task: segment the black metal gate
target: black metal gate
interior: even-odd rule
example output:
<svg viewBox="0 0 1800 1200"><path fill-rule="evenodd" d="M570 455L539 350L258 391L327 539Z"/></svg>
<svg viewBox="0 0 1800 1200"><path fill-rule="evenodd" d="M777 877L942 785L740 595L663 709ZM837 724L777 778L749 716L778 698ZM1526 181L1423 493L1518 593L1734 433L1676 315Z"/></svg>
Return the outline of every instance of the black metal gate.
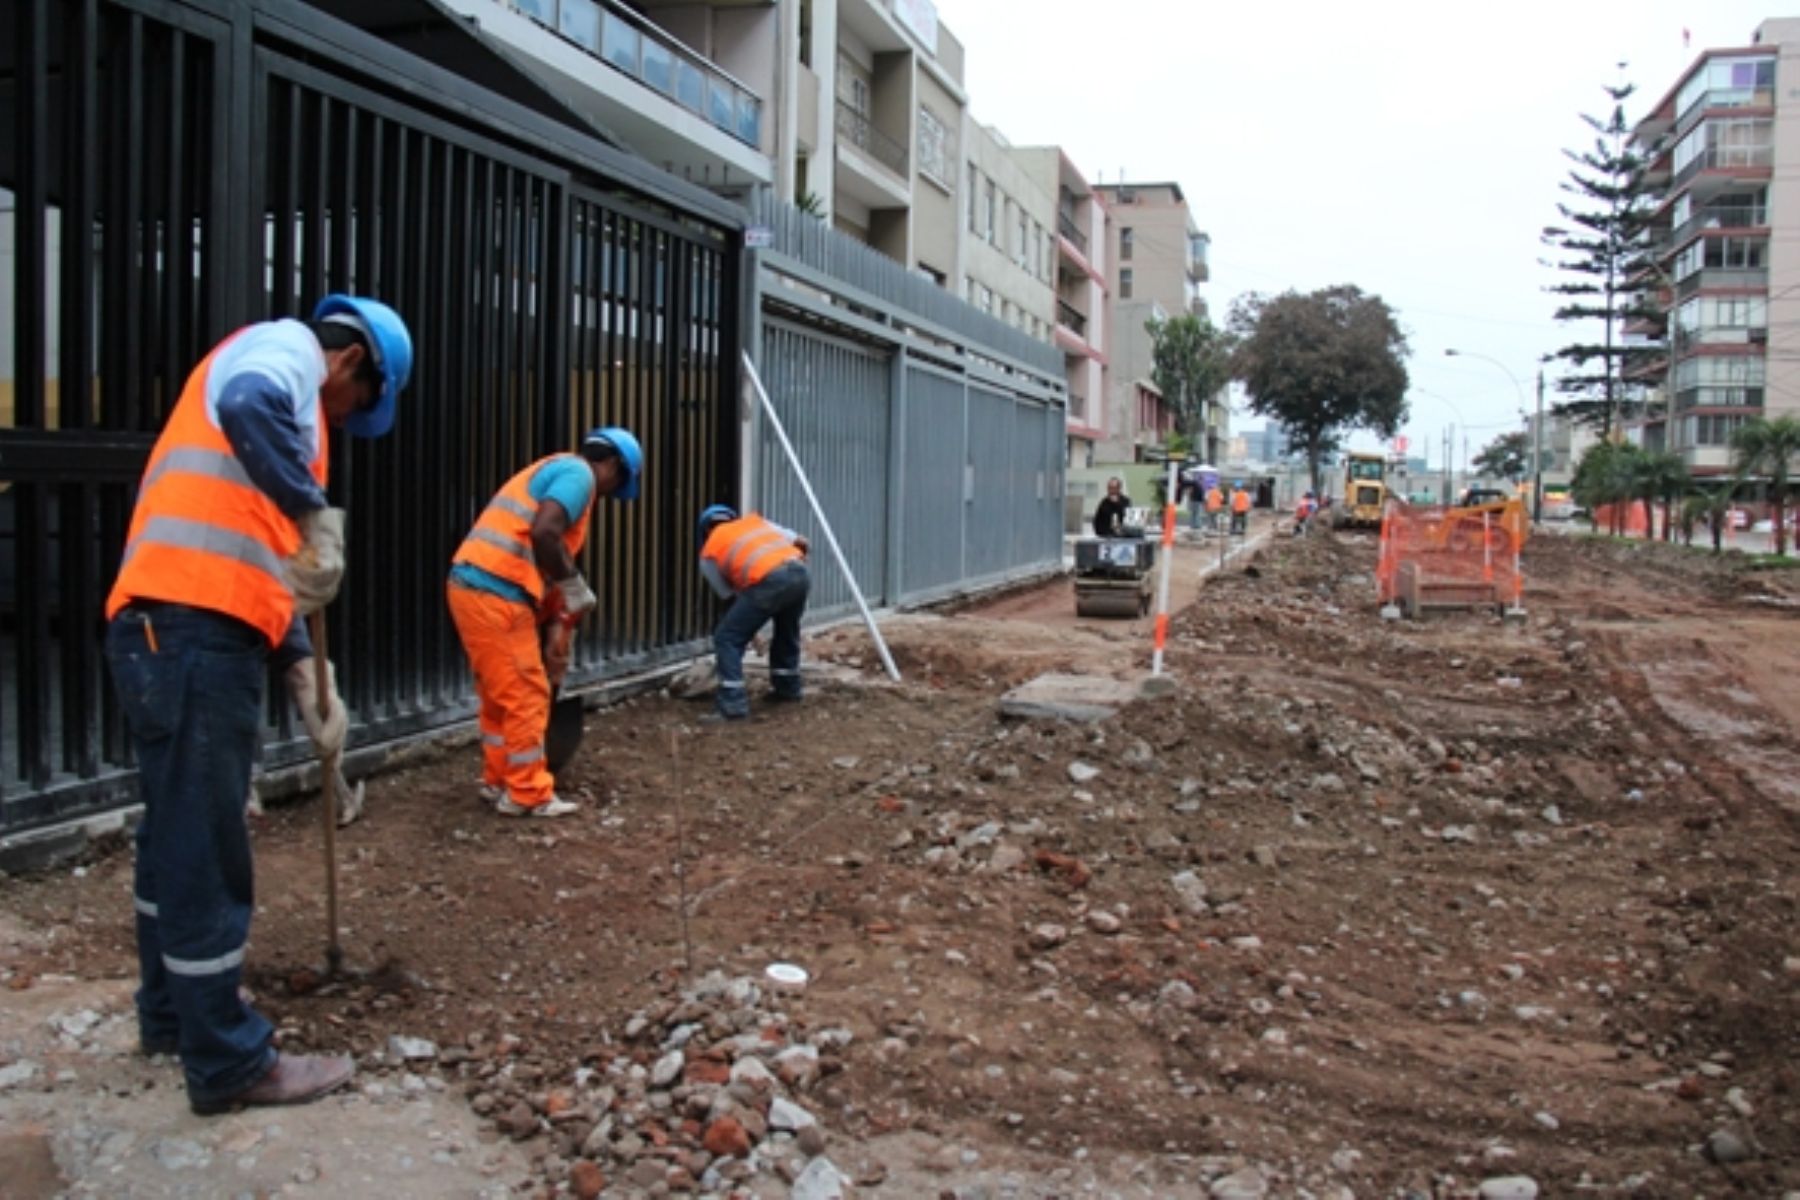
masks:
<svg viewBox="0 0 1800 1200"><path fill-rule="evenodd" d="M330 290L380 295L409 319L419 356L393 435L372 444L336 439L331 494L350 509L350 570L330 630L358 747L430 731L473 714L467 669L443 603L449 558L481 505L510 473L597 423L629 425L649 454L644 494L632 505L601 504L585 566L602 599L570 678L587 683L681 656L708 631L694 562L691 515L716 496L737 494L736 400L742 232L735 209L626 161L606 146L436 69L292 0L5 0L0 55L0 228L0 350L0 499L0 836L129 801L130 756L99 653L103 601L117 567L137 473L188 372L215 340L249 320L304 313ZM307 755L272 701L267 766Z"/></svg>

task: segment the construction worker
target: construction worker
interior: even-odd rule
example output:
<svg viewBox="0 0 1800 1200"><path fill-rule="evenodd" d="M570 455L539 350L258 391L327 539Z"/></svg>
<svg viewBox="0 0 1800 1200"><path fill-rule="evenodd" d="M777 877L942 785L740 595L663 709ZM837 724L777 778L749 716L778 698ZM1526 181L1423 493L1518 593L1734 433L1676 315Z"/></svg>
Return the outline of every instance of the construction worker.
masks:
<svg viewBox="0 0 1800 1200"><path fill-rule="evenodd" d="M1220 518L1225 506L1225 496L1215 479L1206 491L1204 500L1209 530L1215 533L1219 530Z"/></svg>
<svg viewBox="0 0 1800 1200"><path fill-rule="evenodd" d="M1241 481L1234 481L1230 502L1231 515L1230 530L1231 534L1244 534L1247 530L1247 520L1251 505L1251 495Z"/></svg>
<svg viewBox="0 0 1800 1200"><path fill-rule="evenodd" d="M595 607L598 599L576 566L597 496L635 500L643 467L642 449L634 436L621 427L600 427L584 436L578 453L553 453L518 472L494 495L455 554L446 589L451 616L473 668L480 706L478 720L483 752L481 799L503 816L562 817L579 807L558 797L543 754L553 695L568 667L568 636L583 615Z"/></svg>
<svg viewBox="0 0 1800 1200"><path fill-rule="evenodd" d="M752 512L740 517L732 507L715 503L700 514L697 528L701 573L720 598L733 601L713 634L718 682L716 719L741 721L750 715L742 663L745 649L765 623L774 622L769 655L772 701L798 702L804 693L800 666L800 627L810 588L807 539Z"/></svg>
<svg viewBox="0 0 1800 1200"><path fill-rule="evenodd" d="M120 570L106 604L106 655L136 754L143 814L136 832L134 899L140 980L136 1003L143 1052L179 1054L192 1111L205 1116L246 1105L304 1103L344 1085L354 1073L349 1057L278 1054L270 1023L244 1001L238 988L253 908L253 867L244 807L262 722L262 690L271 659L280 666L320 754L341 752L349 723L333 677L323 717L303 618L331 602L344 571L343 512L327 504L328 425L365 438L386 434L413 363L410 335L395 311L371 299L332 294L319 303L310 321L280 320L246 326L217 345L189 375L142 475Z"/></svg>
<svg viewBox="0 0 1800 1200"><path fill-rule="evenodd" d="M1129 497L1123 492L1121 478L1113 477L1107 481L1105 495L1096 508L1093 518L1093 527L1096 536L1103 538L1123 537L1127 512L1131 504Z"/></svg>
<svg viewBox="0 0 1800 1200"><path fill-rule="evenodd" d="M1296 536L1303 534L1307 531L1309 521L1317 510L1313 491L1308 490L1296 504L1294 531Z"/></svg>

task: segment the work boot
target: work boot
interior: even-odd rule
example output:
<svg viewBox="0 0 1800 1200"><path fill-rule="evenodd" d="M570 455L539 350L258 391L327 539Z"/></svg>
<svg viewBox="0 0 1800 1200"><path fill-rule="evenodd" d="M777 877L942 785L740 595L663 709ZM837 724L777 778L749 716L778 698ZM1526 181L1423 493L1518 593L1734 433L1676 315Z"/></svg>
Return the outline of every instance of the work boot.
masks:
<svg viewBox="0 0 1800 1200"><path fill-rule="evenodd" d="M767 699L773 703L800 703L803 698L803 693L797 689L790 691L771 691Z"/></svg>
<svg viewBox="0 0 1800 1200"><path fill-rule="evenodd" d="M248 1106L306 1104L342 1087L354 1076L354 1063L348 1056L304 1055L280 1055L271 1069L253 1084L232 1096L220 1100L204 1101L190 1098L190 1108L197 1115L217 1115Z"/></svg>
<svg viewBox="0 0 1800 1200"><path fill-rule="evenodd" d="M517 803L509 796L503 796L494 806L499 815L517 817L548 818L562 817L578 811L579 805L552 795L548 800L536 805L522 805Z"/></svg>
<svg viewBox="0 0 1800 1200"><path fill-rule="evenodd" d="M726 724L744 721L749 719L750 714L747 708L741 711L734 710L730 711L716 709L701 716L698 721L703 725Z"/></svg>
<svg viewBox="0 0 1800 1200"><path fill-rule="evenodd" d="M484 782L479 785L478 794L479 798L484 805L491 805L502 799L505 794L501 786L490 784Z"/></svg>

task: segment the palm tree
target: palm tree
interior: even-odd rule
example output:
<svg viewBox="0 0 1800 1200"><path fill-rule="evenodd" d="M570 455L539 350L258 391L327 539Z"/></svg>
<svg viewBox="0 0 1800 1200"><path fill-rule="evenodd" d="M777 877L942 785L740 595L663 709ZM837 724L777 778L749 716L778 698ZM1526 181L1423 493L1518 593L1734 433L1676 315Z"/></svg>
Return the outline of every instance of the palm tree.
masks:
<svg viewBox="0 0 1800 1200"><path fill-rule="evenodd" d="M1645 502L1647 519L1646 540L1655 538L1654 502L1660 502L1662 509L1663 541L1671 540L1671 505L1673 498L1685 491L1688 483L1688 473L1685 462L1678 453L1663 451L1641 451L1631 465L1637 494Z"/></svg>
<svg viewBox="0 0 1800 1200"><path fill-rule="evenodd" d="M1734 466L1740 478L1759 473L1768 477L1775 539L1775 552L1779 557L1786 554L1784 519L1785 494L1788 486L1791 462L1795 455L1800 453L1800 420L1789 415L1771 419L1756 419L1747 422L1737 430L1732 440Z"/></svg>

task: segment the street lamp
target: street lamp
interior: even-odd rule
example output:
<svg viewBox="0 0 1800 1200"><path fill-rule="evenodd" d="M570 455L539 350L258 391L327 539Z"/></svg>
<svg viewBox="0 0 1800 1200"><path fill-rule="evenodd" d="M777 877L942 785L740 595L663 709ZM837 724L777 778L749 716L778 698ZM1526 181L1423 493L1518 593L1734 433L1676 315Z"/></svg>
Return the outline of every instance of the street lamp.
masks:
<svg viewBox="0 0 1800 1200"><path fill-rule="evenodd" d="M1533 424L1533 457L1534 499L1532 519L1534 523L1540 522L1543 489L1542 478L1543 386L1540 371L1537 395L1536 419ZM1500 368L1514 385L1522 414L1526 409L1524 389L1515 374L1500 360L1484 354L1451 348L1446 348L1443 353L1448 357L1468 357L1481 360Z"/></svg>

